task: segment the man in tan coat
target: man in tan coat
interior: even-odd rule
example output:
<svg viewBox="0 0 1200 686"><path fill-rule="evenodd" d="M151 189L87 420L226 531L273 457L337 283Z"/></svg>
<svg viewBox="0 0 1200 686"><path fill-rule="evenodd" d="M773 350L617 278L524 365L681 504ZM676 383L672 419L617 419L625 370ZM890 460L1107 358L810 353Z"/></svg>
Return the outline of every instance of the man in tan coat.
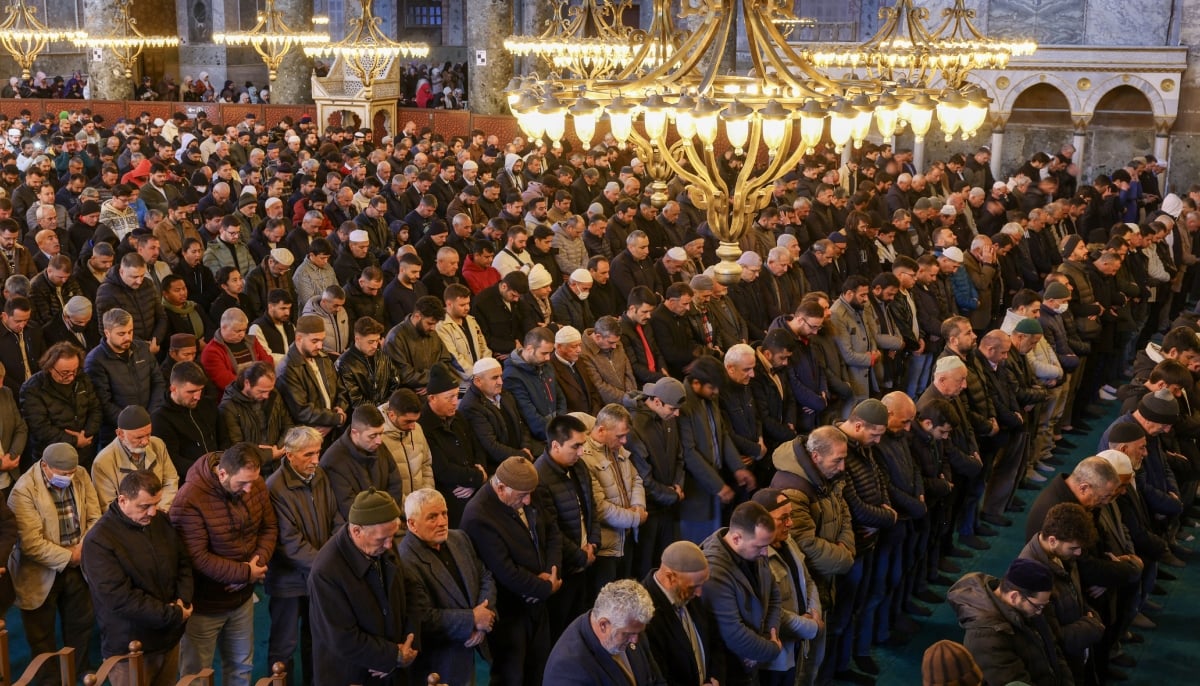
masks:
<svg viewBox="0 0 1200 686"><path fill-rule="evenodd" d="M58 650L55 636L56 622L61 619L66 644L73 648L77 674L85 674L94 622L94 613L88 586L80 568L82 540L101 515L96 493L86 470L79 466L77 449L65 443L54 443L46 447L41 458L16 483L8 501L17 521L19 540L7 563L15 588L17 605L21 610L23 624L31 655Z"/></svg>
<svg viewBox="0 0 1200 686"><path fill-rule="evenodd" d="M98 454L92 466L91 472L101 512L107 509L110 503L116 499L120 482L128 473L141 470L150 471L158 477L162 486L162 499L157 508L163 512L168 512L178 489L179 480L177 471L162 439L151 435L152 423L150 414L141 406L131 405L123 410L118 417L115 439Z"/></svg>

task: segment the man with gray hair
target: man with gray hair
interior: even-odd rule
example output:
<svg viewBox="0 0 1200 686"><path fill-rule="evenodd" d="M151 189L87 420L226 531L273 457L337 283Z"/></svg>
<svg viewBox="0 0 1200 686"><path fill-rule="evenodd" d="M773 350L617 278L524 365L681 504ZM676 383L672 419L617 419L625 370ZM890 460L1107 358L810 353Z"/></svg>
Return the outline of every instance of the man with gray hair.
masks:
<svg viewBox="0 0 1200 686"><path fill-rule="evenodd" d="M302 668L306 683L312 683L312 639L307 581L318 552L344 520L339 512L332 488L325 471L318 465L324 436L312 427L298 426L289 429L283 436L282 446L285 458L279 468L267 478L266 483L271 502L276 512L279 529L279 541L267 570L264 585L269 597L270 635L268 646L268 663L284 662L290 674L295 674L293 659L299 643Z"/></svg>
<svg viewBox="0 0 1200 686"><path fill-rule="evenodd" d="M624 579L607 585L599 592L592 610L579 616L569 625L553 648L546 666L546 674L552 674L555 685L576 686L606 686L614 684L654 685L664 683L648 653L634 649L654 614L654 603L648 591L634 580Z"/></svg>
<svg viewBox="0 0 1200 686"><path fill-rule="evenodd" d="M493 576L480 560L466 534L460 530L450 528L446 500L439 492L431 488L421 488L410 493L405 500L405 516L409 533L398 546L399 558L406 563L409 590L429 612L422 628L428 628L414 670L416 674L438 673L444 682L469 686L475 685L475 652L490 661L487 636L495 628L497 593Z"/></svg>

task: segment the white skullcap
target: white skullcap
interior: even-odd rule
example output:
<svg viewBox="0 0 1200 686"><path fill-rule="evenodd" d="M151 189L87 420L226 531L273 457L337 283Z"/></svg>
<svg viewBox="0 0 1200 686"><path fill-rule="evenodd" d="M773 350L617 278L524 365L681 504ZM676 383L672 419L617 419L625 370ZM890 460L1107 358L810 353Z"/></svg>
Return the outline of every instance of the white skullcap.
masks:
<svg viewBox="0 0 1200 686"><path fill-rule="evenodd" d="M348 241L357 243L364 242L369 242L369 235L365 230L357 229L350 232Z"/></svg>
<svg viewBox="0 0 1200 686"><path fill-rule="evenodd" d="M294 262L294 255L290 250L282 248L275 248L270 251L270 257L276 262L285 266L291 266Z"/></svg>
<svg viewBox="0 0 1200 686"><path fill-rule="evenodd" d="M961 249L956 246L951 246L944 249L941 256L958 263L963 263L965 258L965 257Z"/></svg>
<svg viewBox="0 0 1200 686"><path fill-rule="evenodd" d="M468 160L463 163L463 171L470 170L478 170L478 164L472 160Z"/></svg>
<svg viewBox="0 0 1200 686"><path fill-rule="evenodd" d="M593 278L588 270L584 268L578 268L570 273L569 280L581 284L590 284L594 282Z"/></svg>
<svg viewBox="0 0 1200 686"><path fill-rule="evenodd" d="M1134 470L1130 458L1124 453L1117 450L1110 449L1099 452L1098 456L1106 460L1114 469L1119 476L1134 475Z"/></svg>
<svg viewBox="0 0 1200 686"><path fill-rule="evenodd" d="M799 243L795 235L785 233L780 235L777 239L777 247L790 247Z"/></svg>
<svg viewBox="0 0 1200 686"><path fill-rule="evenodd" d="M956 355L951 354L938 359L935 366L934 373L942 373L958 369L962 369L966 366L962 360Z"/></svg>
<svg viewBox="0 0 1200 686"><path fill-rule="evenodd" d="M631 160L630 165L631 167L636 166L642 163L640 159L635 157Z"/></svg>
<svg viewBox="0 0 1200 686"><path fill-rule="evenodd" d="M572 326L566 326L559 329L555 335L555 345L564 345L582 341L582 337L579 331Z"/></svg>
<svg viewBox="0 0 1200 686"><path fill-rule="evenodd" d="M946 204L941 207L940 213L941 215L952 216L957 214L957 210L952 204Z"/></svg>
<svg viewBox="0 0 1200 686"><path fill-rule="evenodd" d="M673 260L682 262L687 260L687 253L682 247L673 247L667 251L666 256Z"/></svg>
<svg viewBox="0 0 1200 686"><path fill-rule="evenodd" d="M762 259L755 251L746 251L741 255L737 261L738 264L744 267L762 267Z"/></svg>
<svg viewBox="0 0 1200 686"><path fill-rule="evenodd" d="M479 375L494 369L501 369L501 363L492 357L484 357L475 362L472 369L473 375Z"/></svg>
<svg viewBox="0 0 1200 686"><path fill-rule="evenodd" d="M277 197L271 197L265 200L264 206L268 207L276 205L282 205L282 200Z"/></svg>
<svg viewBox="0 0 1200 686"><path fill-rule="evenodd" d="M162 118L155 118L153 122L153 125L160 128L164 126L165 122Z"/></svg>
<svg viewBox="0 0 1200 686"><path fill-rule="evenodd" d="M528 273L529 289L538 289L551 285L552 279L547 270L541 264L536 264Z"/></svg>

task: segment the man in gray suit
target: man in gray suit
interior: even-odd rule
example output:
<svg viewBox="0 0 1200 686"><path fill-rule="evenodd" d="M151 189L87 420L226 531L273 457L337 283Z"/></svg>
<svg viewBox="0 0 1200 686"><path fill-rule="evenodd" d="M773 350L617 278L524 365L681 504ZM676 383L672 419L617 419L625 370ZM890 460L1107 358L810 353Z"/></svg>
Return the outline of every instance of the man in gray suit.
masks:
<svg viewBox="0 0 1200 686"><path fill-rule="evenodd" d="M445 683L471 686L475 684L474 652L478 649L483 657L490 661L486 639L495 621L496 587L491 573L483 566L466 534L459 530L450 530L447 506L444 497L433 488L421 488L408 495L405 501L405 513L409 535L403 538L397 552L404 563L407 585L417 599L423 615L422 630L422 648L410 673L421 675L437 672Z"/></svg>

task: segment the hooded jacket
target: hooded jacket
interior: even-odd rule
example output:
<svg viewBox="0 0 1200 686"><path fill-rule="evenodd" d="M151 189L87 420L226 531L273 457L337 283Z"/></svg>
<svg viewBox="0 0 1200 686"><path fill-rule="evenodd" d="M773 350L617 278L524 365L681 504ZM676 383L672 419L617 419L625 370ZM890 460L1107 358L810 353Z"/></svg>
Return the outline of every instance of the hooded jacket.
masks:
<svg viewBox="0 0 1200 686"><path fill-rule="evenodd" d="M856 550L850 510L842 493L846 483L841 479L827 480L817 468L805 446L806 436L799 436L793 440L780 445L773 453L772 460L777 471L771 482L771 487L782 489L793 505L792 538L797 541L806 557L811 571L821 590L823 604L831 600L830 592L835 577L844 573L852 567Z"/></svg>
<svg viewBox="0 0 1200 686"><path fill-rule="evenodd" d="M965 632L963 643L978 664L987 684L1006 684L1020 682L1042 686L1072 686L1074 682L1071 672L1044 617L1025 618L1018 609L1011 607L995 595L1000 580L979 572L970 572L953 585L946 596Z"/></svg>

